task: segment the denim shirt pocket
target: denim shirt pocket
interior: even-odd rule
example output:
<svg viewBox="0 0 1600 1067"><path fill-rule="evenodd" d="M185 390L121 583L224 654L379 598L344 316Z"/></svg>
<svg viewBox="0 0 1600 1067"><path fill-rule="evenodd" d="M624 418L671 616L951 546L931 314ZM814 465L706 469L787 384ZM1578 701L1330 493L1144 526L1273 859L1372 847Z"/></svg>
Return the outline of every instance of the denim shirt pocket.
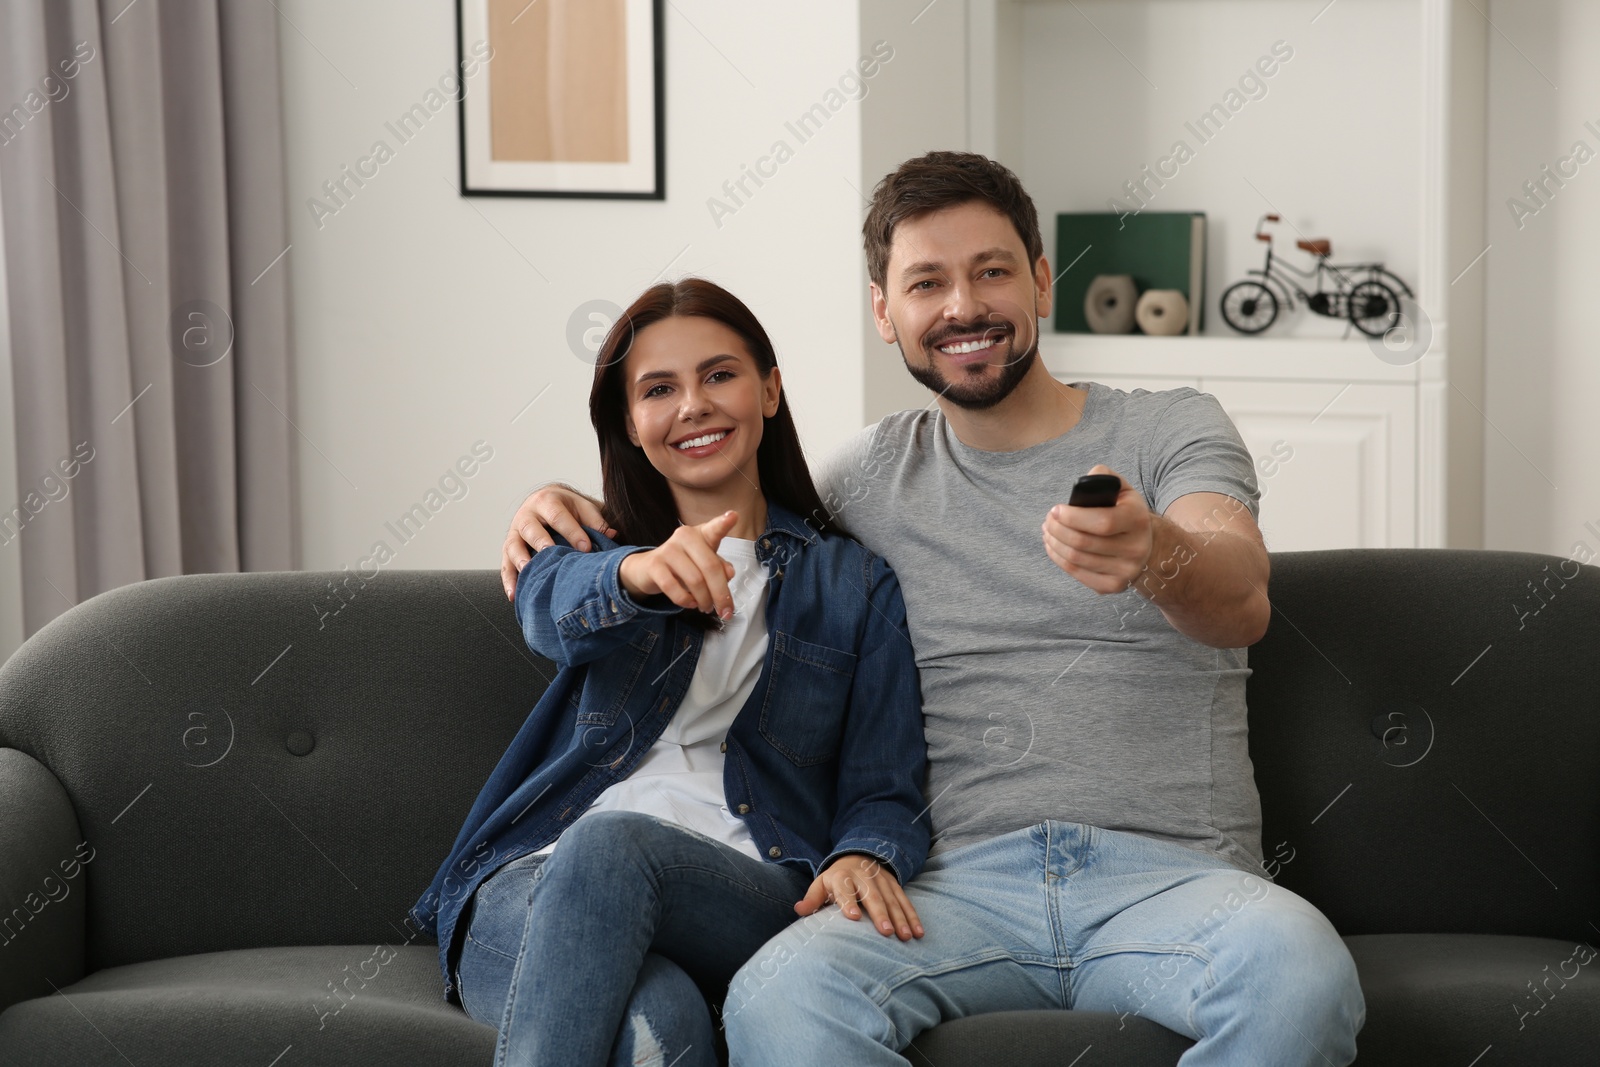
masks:
<svg viewBox="0 0 1600 1067"><path fill-rule="evenodd" d="M576 724L580 731L595 727L609 727L615 724L619 715L628 705L641 675L660 634L655 628L645 628L628 641L627 645L601 663L588 665Z"/></svg>
<svg viewBox="0 0 1600 1067"><path fill-rule="evenodd" d="M835 761L839 755L857 657L852 653L804 641L780 630L772 635L772 668L759 720L759 732L768 743L797 766L810 766Z"/></svg>

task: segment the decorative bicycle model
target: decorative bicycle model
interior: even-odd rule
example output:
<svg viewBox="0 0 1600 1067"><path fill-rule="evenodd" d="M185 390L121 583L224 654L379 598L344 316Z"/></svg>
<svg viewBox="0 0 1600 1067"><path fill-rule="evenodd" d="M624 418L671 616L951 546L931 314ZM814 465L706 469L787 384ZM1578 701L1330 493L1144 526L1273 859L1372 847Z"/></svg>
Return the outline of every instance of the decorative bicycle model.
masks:
<svg viewBox="0 0 1600 1067"><path fill-rule="evenodd" d="M1318 315L1346 319L1368 337L1381 337L1398 324L1401 316L1401 296L1414 300L1411 289L1381 263L1330 264L1331 243L1327 238L1297 240L1297 247L1315 257L1315 268L1308 273L1273 255L1273 234L1264 231L1267 224L1282 221L1278 214L1266 214L1259 221L1255 237L1268 245L1263 269L1246 272L1256 277L1240 281L1225 290L1220 299L1222 317L1233 329L1245 334L1259 334L1275 322L1281 307L1293 308L1297 299ZM1308 291L1300 282L1315 283L1315 291Z"/></svg>

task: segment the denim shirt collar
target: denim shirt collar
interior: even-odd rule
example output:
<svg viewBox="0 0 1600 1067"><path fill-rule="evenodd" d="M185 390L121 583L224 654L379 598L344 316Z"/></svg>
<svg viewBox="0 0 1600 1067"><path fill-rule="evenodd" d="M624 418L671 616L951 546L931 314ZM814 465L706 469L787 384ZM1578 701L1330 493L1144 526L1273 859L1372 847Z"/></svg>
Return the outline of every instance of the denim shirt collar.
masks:
<svg viewBox="0 0 1600 1067"><path fill-rule="evenodd" d="M763 537L778 534L794 537L808 543L814 541L819 535L816 529L808 525L800 517L769 498L767 502L767 522Z"/></svg>

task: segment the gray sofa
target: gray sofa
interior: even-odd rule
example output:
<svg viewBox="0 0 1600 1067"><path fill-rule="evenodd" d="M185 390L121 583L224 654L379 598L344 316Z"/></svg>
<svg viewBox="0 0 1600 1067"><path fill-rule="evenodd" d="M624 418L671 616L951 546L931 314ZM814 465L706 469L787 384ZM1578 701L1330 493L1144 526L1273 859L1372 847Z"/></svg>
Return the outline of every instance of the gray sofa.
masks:
<svg viewBox="0 0 1600 1067"><path fill-rule="evenodd" d="M123 587L78 606L38 633L0 671L0 1065L489 1064L494 1033L441 1000L435 949L405 921L487 774L552 672L525 648L494 572L434 571L355 576L302 573L186 576ZM1600 872L1600 569L1522 553L1355 550L1274 555L1272 628L1250 654L1251 747L1265 812L1266 855L1279 882L1316 902L1348 938L1368 1000L1360 1064L1594 1064L1600 1055ZM921 1065L1173 1065L1189 1042L1137 1016L1009 1012L945 1024L919 1037L907 1056Z"/></svg>

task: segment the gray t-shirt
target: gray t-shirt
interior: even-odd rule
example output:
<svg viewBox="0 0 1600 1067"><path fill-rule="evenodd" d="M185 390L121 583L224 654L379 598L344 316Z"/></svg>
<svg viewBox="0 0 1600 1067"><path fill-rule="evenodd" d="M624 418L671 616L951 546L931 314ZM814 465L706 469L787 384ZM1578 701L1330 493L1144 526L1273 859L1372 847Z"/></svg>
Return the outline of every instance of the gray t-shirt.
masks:
<svg viewBox="0 0 1600 1067"><path fill-rule="evenodd" d="M1157 515L1185 493L1228 494L1257 514L1259 493L1250 454L1215 398L1190 388L1126 392L1096 383L1074 382L1088 391L1081 420L1065 434L1020 451L988 453L960 442L938 409L893 413L851 439L826 461L816 482L825 504L854 537L893 566L902 588L921 681L929 759L927 790L934 835L933 854L1053 819L1139 833L1214 854L1244 869L1260 871L1260 805L1247 748L1245 686L1249 674L1245 649L1211 649L1181 634L1138 592L1099 595L1057 567L1044 550L1041 527L1051 506L1065 501L1076 478L1101 462L1128 480Z"/></svg>

